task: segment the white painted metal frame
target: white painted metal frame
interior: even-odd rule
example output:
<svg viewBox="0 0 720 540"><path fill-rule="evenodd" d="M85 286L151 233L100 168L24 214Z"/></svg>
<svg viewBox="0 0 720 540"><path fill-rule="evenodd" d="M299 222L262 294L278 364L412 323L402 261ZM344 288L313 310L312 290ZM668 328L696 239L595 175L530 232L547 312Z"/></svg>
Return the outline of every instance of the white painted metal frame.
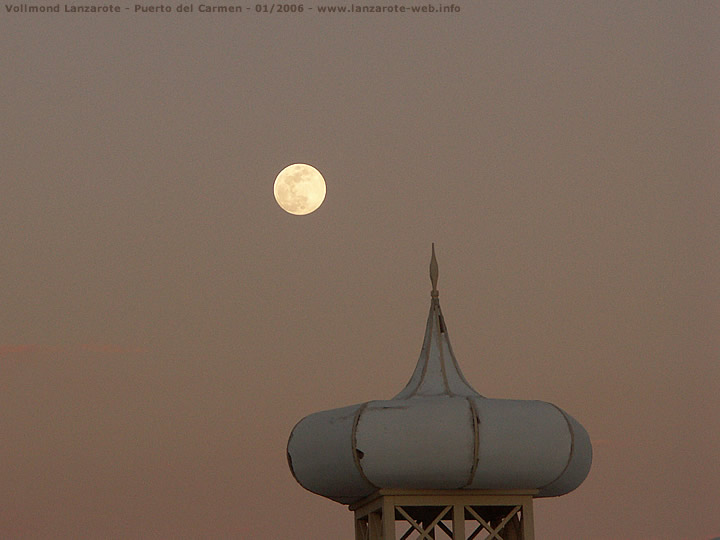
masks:
<svg viewBox="0 0 720 540"><path fill-rule="evenodd" d="M349 507L355 516L355 540L436 540L436 534L444 534L447 539L455 540L534 540L533 495L537 495L537 490L512 490L498 491L476 490L381 490ZM400 537L396 536L396 522L410 525ZM487 536L479 537L482 532Z"/></svg>

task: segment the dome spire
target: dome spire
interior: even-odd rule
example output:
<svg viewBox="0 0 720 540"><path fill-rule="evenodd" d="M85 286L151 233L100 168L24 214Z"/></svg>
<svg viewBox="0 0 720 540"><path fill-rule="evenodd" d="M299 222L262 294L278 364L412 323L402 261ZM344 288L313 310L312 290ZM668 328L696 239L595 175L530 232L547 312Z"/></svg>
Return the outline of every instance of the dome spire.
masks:
<svg viewBox="0 0 720 540"><path fill-rule="evenodd" d="M434 243L432 243L432 254L430 264L430 277L432 285L432 289L431 296L438 299L439 293L437 289L438 273L439 274L437 261L434 248Z"/></svg>
<svg viewBox="0 0 720 540"><path fill-rule="evenodd" d="M446 324L439 304L439 293L437 289L438 271L438 265L433 242L430 266L430 277L432 285L430 311L428 317L421 353L414 371L407 385L394 399L407 399L411 397L444 396L474 396L481 397L472 387L463 375L451 347Z"/></svg>

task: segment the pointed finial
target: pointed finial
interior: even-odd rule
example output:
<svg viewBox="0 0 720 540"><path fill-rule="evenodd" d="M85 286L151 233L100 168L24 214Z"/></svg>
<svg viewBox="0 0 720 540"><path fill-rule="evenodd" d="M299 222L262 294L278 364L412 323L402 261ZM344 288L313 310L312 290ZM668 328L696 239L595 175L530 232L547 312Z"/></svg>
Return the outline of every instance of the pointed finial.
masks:
<svg viewBox="0 0 720 540"><path fill-rule="evenodd" d="M438 273L438 265L435 253L434 247L434 243L432 243L432 253L430 265L430 276L432 285L432 289L431 296L436 299L439 295L437 288Z"/></svg>

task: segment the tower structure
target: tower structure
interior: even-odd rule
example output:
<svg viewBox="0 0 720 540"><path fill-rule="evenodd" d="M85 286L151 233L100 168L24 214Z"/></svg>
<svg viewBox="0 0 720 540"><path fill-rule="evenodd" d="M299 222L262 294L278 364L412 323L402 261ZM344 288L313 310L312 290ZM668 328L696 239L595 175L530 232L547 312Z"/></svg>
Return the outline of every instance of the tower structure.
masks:
<svg viewBox="0 0 720 540"><path fill-rule="evenodd" d="M430 310L419 360L407 386L392 399L372 401L312 414L299 421L292 431L287 448L289 466L298 483L310 491L349 506L354 513L356 540L473 539L534 540L533 498L564 495L579 486L589 473L593 453L587 431L573 418L554 404L532 400L488 399L474 390L464 377L451 348L447 327L439 304L438 267L433 246L430 270L432 286Z"/></svg>

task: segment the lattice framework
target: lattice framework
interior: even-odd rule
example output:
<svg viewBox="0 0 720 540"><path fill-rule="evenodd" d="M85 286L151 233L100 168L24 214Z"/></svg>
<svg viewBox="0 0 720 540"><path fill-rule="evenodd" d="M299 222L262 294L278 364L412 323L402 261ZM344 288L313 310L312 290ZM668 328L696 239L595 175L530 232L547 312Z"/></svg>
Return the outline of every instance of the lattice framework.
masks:
<svg viewBox="0 0 720 540"><path fill-rule="evenodd" d="M534 540L532 497L537 491L507 491L497 492L480 490L432 491L418 490L414 491L381 490L350 507L355 514L355 540L441 540L446 538L452 540Z"/></svg>

